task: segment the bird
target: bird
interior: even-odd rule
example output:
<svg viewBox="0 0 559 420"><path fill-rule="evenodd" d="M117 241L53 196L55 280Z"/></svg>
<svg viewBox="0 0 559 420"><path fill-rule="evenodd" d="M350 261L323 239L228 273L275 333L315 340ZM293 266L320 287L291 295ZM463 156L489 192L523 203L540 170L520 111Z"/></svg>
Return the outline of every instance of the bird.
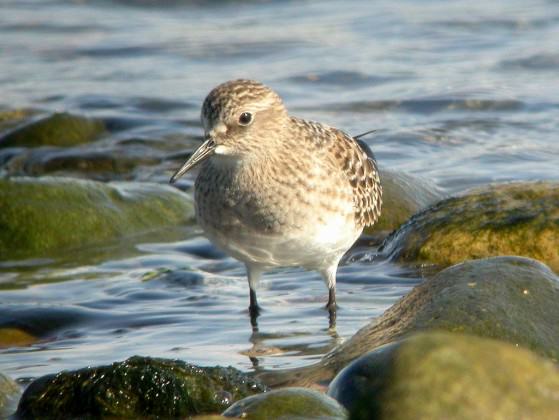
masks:
<svg viewBox="0 0 559 420"><path fill-rule="evenodd" d="M361 235L364 227L373 225L380 216L382 204L382 186L375 157L365 143L334 127L290 115L280 96L268 86L255 80L239 79L225 82L212 89L203 102L201 112L204 140L170 179L171 185L196 166L200 168L194 184L195 217L208 239L219 248L245 265L249 288L249 313L254 320L260 313L256 291L263 273L275 267L298 267L319 272L328 288L328 302L326 306L335 325L336 301L336 274L341 258Z"/></svg>

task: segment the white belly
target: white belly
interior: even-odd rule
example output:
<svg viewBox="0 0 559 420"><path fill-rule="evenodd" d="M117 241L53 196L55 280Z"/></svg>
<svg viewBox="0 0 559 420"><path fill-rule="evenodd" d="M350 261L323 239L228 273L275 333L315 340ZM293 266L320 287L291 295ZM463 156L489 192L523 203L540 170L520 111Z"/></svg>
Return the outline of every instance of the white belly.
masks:
<svg viewBox="0 0 559 420"><path fill-rule="evenodd" d="M301 230L279 233L267 234L240 227L225 233L210 226L203 226L208 238L217 246L235 258L243 262L265 268L279 266L300 266L309 269L318 270L328 267L339 260L361 234L361 230L356 228L354 223L347 223L346 218L339 216L328 218L325 224L312 224Z"/></svg>

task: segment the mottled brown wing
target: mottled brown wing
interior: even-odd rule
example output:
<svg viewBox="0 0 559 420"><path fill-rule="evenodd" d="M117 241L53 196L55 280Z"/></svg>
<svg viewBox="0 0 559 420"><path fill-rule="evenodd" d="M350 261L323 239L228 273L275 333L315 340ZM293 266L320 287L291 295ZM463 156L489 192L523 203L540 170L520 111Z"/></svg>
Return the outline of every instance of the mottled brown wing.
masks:
<svg viewBox="0 0 559 420"><path fill-rule="evenodd" d="M377 221L381 213L382 199L382 190L379 173L373 153L366 144L353 138L340 130L315 122L292 117L293 126L297 131L296 137L304 137L319 150L325 150L333 159L336 167L341 167L353 190L353 195L356 223L360 226L371 226Z"/></svg>
<svg viewBox="0 0 559 420"><path fill-rule="evenodd" d="M362 226L371 226L377 221L381 213L382 199L382 189L380 181L379 173L373 153L366 144L353 138L341 131L336 129L331 129L334 133L337 139L330 144L333 154L346 175L353 189L356 222Z"/></svg>

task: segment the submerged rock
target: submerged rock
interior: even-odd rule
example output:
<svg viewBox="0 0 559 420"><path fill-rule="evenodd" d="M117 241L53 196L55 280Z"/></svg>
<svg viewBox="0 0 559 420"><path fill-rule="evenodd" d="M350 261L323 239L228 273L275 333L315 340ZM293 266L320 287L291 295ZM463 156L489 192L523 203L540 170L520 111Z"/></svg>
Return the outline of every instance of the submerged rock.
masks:
<svg viewBox="0 0 559 420"><path fill-rule="evenodd" d="M372 234L383 232L388 233L397 228L406 221L414 214L420 210L436 202L442 198L442 194L438 191L436 187L421 179L401 172L381 170L381 180L383 188L383 202L381 215L377 223L373 226L365 229L365 233Z"/></svg>
<svg viewBox="0 0 559 420"><path fill-rule="evenodd" d="M295 418L300 420L309 419L343 419L347 418L347 414L344 408L335 400L320 392L305 388L284 388L248 397L238 401L222 414L227 417L238 417L251 420L286 419Z"/></svg>
<svg viewBox="0 0 559 420"><path fill-rule="evenodd" d="M554 364L528 351L502 342L459 334L443 333L423 333L405 340L383 346L361 357L341 371L331 384L328 393L339 401L349 410L351 419L480 419L499 418L546 419L555 418L559 412L559 371Z"/></svg>
<svg viewBox="0 0 559 420"><path fill-rule="evenodd" d="M17 128L0 138L0 147L32 147L49 145L62 147L73 146L89 142L100 136L105 130L105 125L102 121L87 118L66 113L56 113L47 117Z"/></svg>
<svg viewBox="0 0 559 420"><path fill-rule="evenodd" d="M193 220L193 205L190 197L174 188L157 184L137 183L103 183L63 178L13 178L9 180L0 180L0 260L49 256L60 250L76 248L172 226L184 224Z"/></svg>
<svg viewBox="0 0 559 420"><path fill-rule="evenodd" d="M95 180L108 181L119 179L130 179L134 177L134 171L139 167L151 166L160 162L161 158L156 151L146 152L145 148L132 148L128 150L123 149L87 150L80 148L46 148L26 150L14 156L9 156L3 169L8 176L39 176L43 175L84 177Z"/></svg>
<svg viewBox="0 0 559 420"><path fill-rule="evenodd" d="M17 415L22 419L47 417L52 419L114 417L119 418L139 418L152 417L175 418L207 413L220 413L233 402L246 396L265 391L265 387L234 368L215 367L211 368L193 366L182 361L151 358L135 356L123 362L116 362L111 365L44 376L34 381L23 394L18 407Z"/></svg>
<svg viewBox="0 0 559 420"><path fill-rule="evenodd" d="M387 239L384 252L399 261L419 263L430 263L446 266L470 259L501 255L519 255L537 259L547 264L559 273L559 183L547 182L530 182L488 186L471 192L464 196L449 198L418 214Z"/></svg>
<svg viewBox="0 0 559 420"><path fill-rule="evenodd" d="M524 347L555 361L559 359L559 279L548 267L536 261L520 257L495 257L486 259L469 261L446 269L420 284L390 308L379 318L361 329L347 341L328 354L316 365L305 368L286 376L281 384L306 386L326 383L338 372L357 357L382 345L392 342L419 331L430 330L442 330L452 332L461 332L479 336L498 339ZM274 386L279 383L270 381Z"/></svg>
<svg viewBox="0 0 559 420"><path fill-rule="evenodd" d="M20 394L20 387L12 379L5 375L0 372L0 418L6 418L15 411L15 403Z"/></svg>
<svg viewBox="0 0 559 420"><path fill-rule="evenodd" d="M21 329L17 328L4 327L0 326L0 348L5 348L19 346L17 347L26 346L33 344L39 340L38 338ZM2 320L0 315L0 325Z"/></svg>
<svg viewBox="0 0 559 420"><path fill-rule="evenodd" d="M29 118L33 113L33 111L29 109L4 109L0 111L0 132L10 129L20 123L27 118Z"/></svg>

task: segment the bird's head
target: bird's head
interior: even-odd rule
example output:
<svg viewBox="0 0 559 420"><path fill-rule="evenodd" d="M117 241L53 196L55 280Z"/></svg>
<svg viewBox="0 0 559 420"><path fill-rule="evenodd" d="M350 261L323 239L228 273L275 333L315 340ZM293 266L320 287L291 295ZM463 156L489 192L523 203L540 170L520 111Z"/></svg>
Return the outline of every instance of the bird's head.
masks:
<svg viewBox="0 0 559 420"><path fill-rule="evenodd" d="M288 115L281 99L273 90L258 81L240 79L223 83L212 90L206 98L202 106L201 119L204 130L205 141L190 157L182 167L171 178L171 184L195 166L213 155L237 157L265 154L270 142L279 141L280 137L278 132L287 125Z"/></svg>

